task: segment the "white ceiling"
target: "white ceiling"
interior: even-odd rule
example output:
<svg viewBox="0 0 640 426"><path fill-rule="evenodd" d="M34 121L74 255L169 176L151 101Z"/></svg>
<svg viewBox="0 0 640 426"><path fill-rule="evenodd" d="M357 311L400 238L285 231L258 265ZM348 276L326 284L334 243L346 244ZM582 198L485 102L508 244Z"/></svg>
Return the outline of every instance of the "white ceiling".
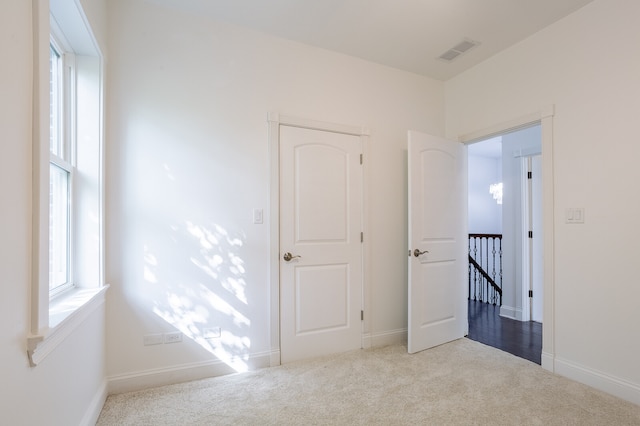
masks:
<svg viewBox="0 0 640 426"><path fill-rule="evenodd" d="M446 80L511 46L594 0L145 0L152 3L199 14L296 41L346 54L440 80ZM480 45L449 63L436 58L464 39L479 41Z"/></svg>

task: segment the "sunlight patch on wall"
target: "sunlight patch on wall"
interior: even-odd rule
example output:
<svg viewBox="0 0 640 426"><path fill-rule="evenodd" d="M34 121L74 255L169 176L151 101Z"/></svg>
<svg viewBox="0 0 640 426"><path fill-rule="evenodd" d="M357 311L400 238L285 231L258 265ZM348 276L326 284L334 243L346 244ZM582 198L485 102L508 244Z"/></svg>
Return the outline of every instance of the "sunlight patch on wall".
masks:
<svg viewBox="0 0 640 426"><path fill-rule="evenodd" d="M169 248L164 245L157 245L165 254L153 253L148 243L144 247L144 281L154 285L155 292L149 293L153 300L152 312L160 318L181 332L186 337L238 372L247 371L251 342L248 336L251 321L241 310L248 308L248 299L246 294L245 265L239 251L244 245L243 237L232 235L223 227L217 224L205 226L186 220L182 226L170 226L170 240L175 244Z"/></svg>
<svg viewBox="0 0 640 426"><path fill-rule="evenodd" d="M148 252L148 248L146 245L144 248L144 258L145 262L144 271L144 277L145 281L152 283L157 283L157 279L156 275L155 275L150 267L157 266L157 261L156 257Z"/></svg>

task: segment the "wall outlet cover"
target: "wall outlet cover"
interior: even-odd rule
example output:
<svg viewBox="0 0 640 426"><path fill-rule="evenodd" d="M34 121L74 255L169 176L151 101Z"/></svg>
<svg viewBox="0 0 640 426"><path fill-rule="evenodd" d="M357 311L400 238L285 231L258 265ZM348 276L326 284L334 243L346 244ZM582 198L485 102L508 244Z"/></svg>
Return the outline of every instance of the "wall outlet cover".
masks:
<svg viewBox="0 0 640 426"><path fill-rule="evenodd" d="M182 342L182 333L180 332L170 332L164 334L164 342L165 344Z"/></svg>
<svg viewBox="0 0 640 426"><path fill-rule="evenodd" d="M156 333L152 334L147 334L143 336L143 344L146 346L162 344L164 342L163 335L164 334L159 333Z"/></svg>

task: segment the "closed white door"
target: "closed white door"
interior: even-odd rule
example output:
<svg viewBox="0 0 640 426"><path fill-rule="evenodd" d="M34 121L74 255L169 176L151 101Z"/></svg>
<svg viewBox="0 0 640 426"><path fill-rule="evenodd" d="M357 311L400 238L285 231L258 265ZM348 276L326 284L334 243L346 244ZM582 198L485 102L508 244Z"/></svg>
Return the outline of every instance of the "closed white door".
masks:
<svg viewBox="0 0 640 426"><path fill-rule="evenodd" d="M361 348L362 336L361 310L362 306L362 173L361 160L362 144L359 136L281 125L280 130L280 239L281 363Z"/></svg>
<svg viewBox="0 0 640 426"><path fill-rule="evenodd" d="M460 338L467 334L468 327L465 288L468 279L467 234L467 218L466 149L462 144L410 130L408 137L409 266L408 301L408 352L413 353Z"/></svg>

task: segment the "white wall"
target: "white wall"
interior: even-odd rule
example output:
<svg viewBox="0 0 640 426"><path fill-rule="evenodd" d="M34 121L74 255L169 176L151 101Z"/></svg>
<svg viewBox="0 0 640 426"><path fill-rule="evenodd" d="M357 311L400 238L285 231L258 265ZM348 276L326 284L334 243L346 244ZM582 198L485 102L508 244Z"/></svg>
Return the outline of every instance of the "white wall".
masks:
<svg viewBox="0 0 640 426"><path fill-rule="evenodd" d="M0 198L2 202L0 229L3 241L0 251L0 273L3 283L3 296L0 300L0 378L0 411L4 423L19 425L73 425L85 422L91 423L101 406L105 383L104 309L99 309L86 319L85 323L63 342L37 367L30 369L26 353L26 339L30 329L31 246L32 124L33 27L31 1L7 0L0 3L0 49L7 58L11 58L11 66L2 67L0 71L0 124L3 153L0 157ZM46 8L47 2L40 2Z"/></svg>
<svg viewBox="0 0 640 426"><path fill-rule="evenodd" d="M557 371L640 403L640 370L637 364L640 345L637 316L640 287L637 283L635 242L640 232L634 225L640 203L633 185L640 179L637 159L640 155L636 116L640 110L640 58L637 54L637 44L640 34L637 18L640 14L640 3L635 0L596 0L577 12L543 30L514 47L481 64L446 83L447 135L451 137L472 133L536 112L548 105L555 104L553 131L554 163L554 243L555 284L553 312L555 316L554 342L544 342L555 351L554 367ZM568 207L585 207L584 225L565 224L564 213Z"/></svg>
<svg viewBox="0 0 640 426"><path fill-rule="evenodd" d="M489 191L489 186L502 181L501 171L502 167L500 158L488 157L476 155L472 155L472 150L473 146L469 147L468 162L468 219L469 233L502 234L502 206L498 204Z"/></svg>
<svg viewBox="0 0 640 426"><path fill-rule="evenodd" d="M369 163L369 204L371 259L366 326L374 344L406 333L406 227L406 132L410 128L438 135L444 134L443 83L327 51L279 39L139 1L122 0L109 2L109 69L107 164L107 281L112 285L108 297L108 371L117 389L140 385L140 376L154 382L153 375L167 377L174 368L184 368L173 380L185 379L194 370L218 362L241 363L270 353L269 248L268 231L269 215L269 170L267 112L272 112L316 120L368 127L371 131ZM179 329L194 337L210 326L221 326L224 338L200 344L188 338L181 344L142 346L143 334ZM264 208L265 225L252 225L252 208Z"/></svg>

